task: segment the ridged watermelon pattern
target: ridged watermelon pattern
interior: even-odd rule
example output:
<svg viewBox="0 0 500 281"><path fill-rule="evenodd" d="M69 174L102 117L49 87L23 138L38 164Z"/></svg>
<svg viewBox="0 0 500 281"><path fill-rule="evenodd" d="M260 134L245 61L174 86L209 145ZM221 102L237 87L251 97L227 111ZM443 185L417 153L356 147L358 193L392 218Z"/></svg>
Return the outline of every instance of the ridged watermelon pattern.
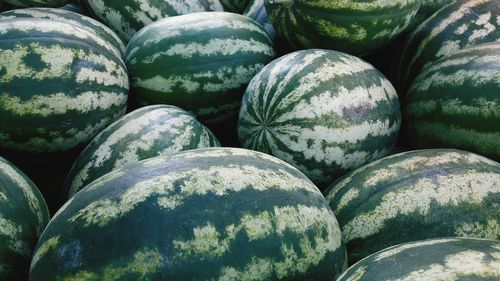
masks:
<svg viewBox="0 0 500 281"><path fill-rule="evenodd" d="M110 123L124 114L127 101L129 84L126 69L119 52L116 48L94 33L66 22L42 19L20 18L0 21L0 147L24 151L39 152L48 152L68 150L89 140Z"/></svg>
<svg viewBox="0 0 500 281"><path fill-rule="evenodd" d="M46 204L42 196L32 181L26 177L23 173L2 157L0 157L0 280L28 280L29 264L37 241L49 220L49 212Z"/></svg>
<svg viewBox="0 0 500 281"><path fill-rule="evenodd" d="M302 0L264 0L267 12L274 27L279 35L286 39L289 44L296 49L315 48L321 48L337 50L359 55L366 54L385 44L404 30L410 23L419 8L421 0L404 0L346 1Z"/></svg>
<svg viewBox="0 0 500 281"><path fill-rule="evenodd" d="M122 55L125 51L126 45L119 39L117 35L106 26L99 22L89 17L61 9L47 8L28 8L26 9L18 9L5 12L0 14L0 20L14 19L19 18L33 18L54 20L61 21L72 24L87 31L95 33L100 36L106 41L118 49Z"/></svg>
<svg viewBox="0 0 500 281"><path fill-rule="evenodd" d="M88 184L112 170L123 167L130 163L153 157L191 149L219 146L219 142L209 130L196 120L193 115L177 107L168 105L157 105L140 108L120 118L96 136L76 160L66 180L66 189L69 190L68 199Z"/></svg>
<svg viewBox="0 0 500 281"><path fill-rule="evenodd" d="M500 239L500 164L481 156L464 151L449 149L431 149L396 154L368 164L346 175L330 187L326 197L338 219L342 230L343 239L346 243L350 262L356 261L377 251L396 244L424 239L450 236Z"/></svg>
<svg viewBox="0 0 500 281"><path fill-rule="evenodd" d="M461 49L471 46L500 40L500 2L497 0L461 0L446 7L440 10L411 33L402 48L402 53L397 64L396 71L396 81L401 90L406 91L420 71L425 65L445 56L450 55Z"/></svg>
<svg viewBox="0 0 500 281"><path fill-rule="evenodd" d="M388 248L364 259L347 270L337 281L361 281L384 280L465 280L488 281L500 279L500 242L496 240L461 238L440 238L407 243Z"/></svg>
<svg viewBox="0 0 500 281"><path fill-rule="evenodd" d="M15 6L22 7L60 7L70 1L68 0L3 0L3 2L8 3Z"/></svg>
<svg viewBox="0 0 500 281"><path fill-rule="evenodd" d="M218 0L190 0L186 1L172 0L85 0L89 7L98 18L116 32L121 37L124 42L128 42L132 36L145 26L161 19L168 17L181 15L198 12L209 11L223 11L223 8Z"/></svg>
<svg viewBox="0 0 500 281"><path fill-rule="evenodd" d="M324 50L304 50L287 55L272 62L254 77L246 90L239 116L238 133L243 147L271 154L294 165L316 183L323 186L330 184L332 180L349 170L389 154L395 143L400 128L401 118L397 94L388 80L369 64L353 56L339 52Z"/></svg>
<svg viewBox="0 0 500 281"><path fill-rule="evenodd" d="M159 103L172 104L195 113L201 121L210 125L236 118L245 87L256 73L272 60L275 54L272 42L264 29L254 21L245 16L222 12L205 12L168 18L150 25L139 32L129 43L126 54L126 61L131 79L132 94L142 105Z"/></svg>
<svg viewBox="0 0 500 281"><path fill-rule="evenodd" d="M262 25L269 35L271 39L274 39L276 35L276 32L269 19L264 5L264 0L250 0L248 4L248 5L244 11L243 15L247 16L258 22L258 23Z"/></svg>
<svg viewBox="0 0 500 281"><path fill-rule="evenodd" d="M415 80L408 93L405 113L409 140L418 147L453 147L475 152L496 160L500 160L500 42L484 44L464 49L428 65Z"/></svg>
<svg viewBox="0 0 500 281"><path fill-rule="evenodd" d="M187 151L168 156L152 158L112 172L102 177L78 193L60 209L42 235L31 265L31 280L89 279L100 280L300 280L311 278L318 280L333 280L345 267L345 251L335 217L319 190L299 171L280 160L262 153L232 148L214 148Z"/></svg>

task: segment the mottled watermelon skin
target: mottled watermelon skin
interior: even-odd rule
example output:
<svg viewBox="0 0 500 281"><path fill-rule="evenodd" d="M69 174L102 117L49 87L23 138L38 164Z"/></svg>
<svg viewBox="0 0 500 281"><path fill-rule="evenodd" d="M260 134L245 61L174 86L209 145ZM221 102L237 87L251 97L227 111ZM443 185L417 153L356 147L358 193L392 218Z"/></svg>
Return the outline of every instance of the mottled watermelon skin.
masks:
<svg viewBox="0 0 500 281"><path fill-rule="evenodd" d="M279 159L261 153L235 148L212 148L189 151L148 159L111 172L84 188L60 209L42 235L31 265L31 280L227 280L334 280L345 267L345 251L335 217L319 190L302 173Z"/></svg>
<svg viewBox="0 0 500 281"><path fill-rule="evenodd" d="M422 280L467 280L488 281L500 279L500 242L495 240L464 238L438 238L402 244L394 246L371 255L355 264L340 276L336 281L404 280L413 281Z"/></svg>
<svg viewBox="0 0 500 281"><path fill-rule="evenodd" d="M430 17L436 12L442 8L450 4L451 3L459 1L457 0L422 0L421 6L420 7L413 21L412 21L410 29L412 29L417 27Z"/></svg>
<svg viewBox="0 0 500 281"><path fill-rule="evenodd" d="M478 153L492 159L500 161L500 42L473 46L457 52L428 65L414 81L407 95L407 104L404 112L409 139L414 146L422 148L453 147Z"/></svg>
<svg viewBox="0 0 500 281"><path fill-rule="evenodd" d="M241 13L244 11L247 6L249 2L249 0L220 0L220 2L224 9L224 11L235 13Z"/></svg>
<svg viewBox="0 0 500 281"><path fill-rule="evenodd" d="M0 20L0 148L31 152L52 152L69 150L92 139L97 133L125 113L129 86L127 72L118 50L112 45L96 34L72 24L54 20L26 18Z"/></svg>
<svg viewBox="0 0 500 281"><path fill-rule="evenodd" d="M25 9L17 9L5 12L0 14L0 20L14 19L19 18L29 18L46 19L59 21L63 21L84 29L90 32L93 32L100 36L109 43L118 49L121 54L123 54L126 47L119 37L110 29L103 24L89 17L81 15L77 13L61 9L47 8L29 8Z"/></svg>
<svg viewBox="0 0 500 281"><path fill-rule="evenodd" d="M204 126L191 114L177 107L168 105L154 105L138 109L120 118L96 136L80 155L74 164L66 180L65 190L69 190L66 200L88 184L109 172L134 162L158 156L186 150L220 146L218 141L211 131Z"/></svg>
<svg viewBox="0 0 500 281"><path fill-rule="evenodd" d="M65 5L70 0L3 0L3 2L19 7L59 7Z"/></svg>
<svg viewBox="0 0 500 281"><path fill-rule="evenodd" d="M401 49L402 50L396 66L395 75L396 84L401 90L400 94L404 95L415 78L420 72L424 66L440 58L450 55L459 50L467 47L500 40L500 2L497 0L462 0L451 4L440 10L434 14L426 21L419 26L409 35Z"/></svg>
<svg viewBox="0 0 500 281"><path fill-rule="evenodd" d="M362 1L349 1L333 0L329 1L319 0L264 0L265 7L271 21L278 34L287 40L289 45L296 49L319 48L337 50L357 55L363 55L375 50L390 41L403 31L410 24L418 9L422 0Z"/></svg>
<svg viewBox="0 0 500 281"><path fill-rule="evenodd" d="M19 170L4 158L0 157L0 280L28 280L29 266L35 245L43 230L49 221L49 212L46 204L42 196L32 181Z"/></svg>
<svg viewBox="0 0 500 281"><path fill-rule="evenodd" d="M124 42L128 42L132 37L136 33L145 26L164 18L192 13L208 11L223 11L223 7L218 0L189 0L185 1L171 0L85 0L88 6L96 17L107 25L118 34Z"/></svg>
<svg viewBox="0 0 500 281"><path fill-rule="evenodd" d="M270 21L264 6L264 0L250 0L248 4L243 13L243 15L247 16L258 22L258 23L262 25L269 35L271 39L275 40L274 39L276 36L276 32Z"/></svg>
<svg viewBox="0 0 500 281"><path fill-rule="evenodd" d="M348 256L350 264L375 252L390 246L406 242L439 237L468 237L492 239L500 239L500 164L487 158L468 152L451 149L430 149L402 153L390 156L368 164L346 175L332 185L326 193L326 198L338 219L348 251Z"/></svg>
<svg viewBox="0 0 500 281"><path fill-rule="evenodd" d="M236 119L242 96L245 88L255 74L274 58L275 54L273 44L265 30L256 22L245 16L223 12L205 12L164 19L146 27L131 40L127 48L125 59L131 80L132 95L141 105L156 104L172 104L195 113L197 117L211 128L232 119Z"/></svg>
<svg viewBox="0 0 500 281"><path fill-rule="evenodd" d="M271 154L295 166L317 184L323 187L327 186L337 177L350 170L389 154L395 144L401 123L401 116L397 94L388 80L372 66L358 58L344 53L326 50L310 49L289 54L273 61L253 78L245 93L239 116L238 131L240 141L243 147Z"/></svg>

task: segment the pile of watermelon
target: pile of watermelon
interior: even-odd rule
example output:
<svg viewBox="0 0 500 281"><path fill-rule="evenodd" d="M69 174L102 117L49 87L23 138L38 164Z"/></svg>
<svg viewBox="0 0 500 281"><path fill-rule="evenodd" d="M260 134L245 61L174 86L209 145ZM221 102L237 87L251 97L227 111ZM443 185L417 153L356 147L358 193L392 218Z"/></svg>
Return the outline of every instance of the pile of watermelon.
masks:
<svg viewBox="0 0 500 281"><path fill-rule="evenodd" d="M140 0L0 0L0 280L368 280L500 280L500 53L500 2L496 0Z"/></svg>

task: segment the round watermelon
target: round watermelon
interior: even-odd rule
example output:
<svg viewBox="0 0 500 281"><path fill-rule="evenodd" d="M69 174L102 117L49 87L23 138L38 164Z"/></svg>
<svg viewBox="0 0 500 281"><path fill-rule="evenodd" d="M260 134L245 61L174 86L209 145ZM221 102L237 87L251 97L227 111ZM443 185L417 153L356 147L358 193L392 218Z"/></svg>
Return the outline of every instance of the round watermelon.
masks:
<svg viewBox="0 0 500 281"><path fill-rule="evenodd" d="M45 7L59 7L65 5L70 0L3 0L3 2L19 7L40 7L38 6Z"/></svg>
<svg viewBox="0 0 500 281"><path fill-rule="evenodd" d="M112 29L121 37L123 41L128 42L132 37L136 33L145 26L164 18L198 12L209 11L223 11L223 8L218 0L186 0L182 1L176 0L85 0L88 6L96 17L107 25Z"/></svg>
<svg viewBox="0 0 500 281"><path fill-rule="evenodd" d="M272 42L264 29L254 21L245 16L223 12L205 12L167 18L146 27L134 36L128 45L125 57L131 80L131 93L140 104L172 104L193 112L211 128L219 127L225 122L237 118L237 114L245 88L255 74L274 58L275 53Z"/></svg>
<svg viewBox="0 0 500 281"><path fill-rule="evenodd" d="M15 18L0 20L0 148L31 152L52 152L69 150L88 141L106 126L125 113L129 86L127 72L119 51L111 44L96 33L71 23L57 20L30 18Z"/></svg>
<svg viewBox="0 0 500 281"><path fill-rule="evenodd" d="M62 21L73 25L79 28L82 28L92 33L95 33L113 46L122 54L124 53L126 47L116 34L103 24L89 17L81 15L77 13L62 9L48 8L28 8L24 9L17 9L1 13L0 16L0 20L23 18L28 18L45 19L57 21Z"/></svg>
<svg viewBox="0 0 500 281"><path fill-rule="evenodd" d="M428 150L412 151L390 156L368 164L346 175L333 184L325 194L341 226L343 239L347 245L349 261L351 263L390 246L410 241L449 236L500 239L500 164L481 156L463 151L451 149L432 149Z"/></svg>
<svg viewBox="0 0 500 281"><path fill-rule="evenodd" d="M68 199L88 184L112 170L117 169L136 161L185 150L218 146L220 145L216 137L191 114L177 107L168 105L156 105L143 107L125 115L109 126L95 137L76 160L66 180L65 189L68 193Z"/></svg>
<svg viewBox="0 0 500 281"><path fill-rule="evenodd" d="M358 58L344 53L326 50L310 49L289 54L274 61L268 65L252 79L245 93L239 116L238 133L243 147L271 154L297 167L318 185L323 186L330 184L333 179L352 169L389 154L395 144L401 123L401 116L397 94L388 80L372 66Z"/></svg>
<svg viewBox="0 0 500 281"><path fill-rule="evenodd" d="M182 152L148 159L111 172L82 189L59 210L47 227L38 243L31 265L30 280L289 280L333 280L344 270L346 253L336 219L321 193L302 173L279 159L261 153L235 148L210 148Z"/></svg>
<svg viewBox="0 0 500 281"><path fill-rule="evenodd" d="M406 127L410 140L414 146L423 148L442 147L453 147L475 152L496 160L500 160L500 42L496 42L469 47L428 65L414 81L408 92L406 109L404 110Z"/></svg>
<svg viewBox="0 0 500 281"><path fill-rule="evenodd" d="M49 220L49 212L46 204L42 196L32 181L19 170L4 158L0 157L0 280L27 280L31 258L37 241Z"/></svg>
<svg viewBox="0 0 500 281"><path fill-rule="evenodd" d="M424 66L438 59L452 54L461 49L471 46L500 40L500 22L498 19L500 16L500 1L496 0L460 0L445 7L434 14L411 33L401 48L401 53L398 58L395 69L395 79L398 87L402 90L401 94L405 93L415 78L420 72Z"/></svg>
<svg viewBox="0 0 500 281"><path fill-rule="evenodd" d="M410 24L420 5L421 0L362 1L346 0L264 0L265 6L270 19L278 34L287 40L289 45L297 49L316 48L321 48L337 50L359 55L366 54L380 47L397 36Z"/></svg>
<svg viewBox="0 0 500 281"><path fill-rule="evenodd" d="M485 281L500 280L500 241L494 240L463 238L439 238L401 244L391 247L371 255L349 268L337 281L345 281L400 280L414 281L423 280L464 280Z"/></svg>

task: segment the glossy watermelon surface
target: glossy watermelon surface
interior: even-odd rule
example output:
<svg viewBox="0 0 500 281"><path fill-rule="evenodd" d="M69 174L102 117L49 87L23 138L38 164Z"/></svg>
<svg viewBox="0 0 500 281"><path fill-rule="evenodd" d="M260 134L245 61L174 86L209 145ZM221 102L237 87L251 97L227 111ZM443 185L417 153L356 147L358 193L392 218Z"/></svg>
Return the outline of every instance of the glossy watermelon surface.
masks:
<svg viewBox="0 0 500 281"><path fill-rule="evenodd" d="M394 246L371 255L349 268L337 281L356 280L360 281L383 280L406 280L410 281L425 280L469 280L488 281L500 279L500 241L494 240L463 238L439 238L407 243Z"/></svg>
<svg viewBox="0 0 500 281"><path fill-rule="evenodd" d="M46 204L42 196L33 182L23 173L5 159L0 156L0 280L27 280L28 278L30 261L37 241L49 220L49 212Z"/></svg>
<svg viewBox="0 0 500 281"><path fill-rule="evenodd" d="M500 239L500 168L500 164L487 158L468 152L451 149L429 149L399 153L368 164L346 175L333 184L326 193L326 197L337 217L342 230L343 240L346 242L350 264L375 252L400 243L438 237L467 237L491 239Z"/></svg>
<svg viewBox="0 0 500 281"><path fill-rule="evenodd" d="M238 134L243 147L271 154L290 163L303 172L318 185L326 186L343 173L389 154L395 144L401 123L401 116L397 94L389 81L377 70L361 59L344 53L327 50L311 49L291 53L276 60L269 64L253 78L246 90L239 115Z"/></svg>
<svg viewBox="0 0 500 281"><path fill-rule="evenodd" d="M255 74L274 58L275 53L273 44L263 27L247 17L231 13L221 12L206 12L186 15L164 19L148 26L139 32L129 43L126 54L126 61L131 80L132 95L142 104L172 104L195 113L199 120L212 127L229 120L236 119L242 96L245 88Z"/></svg>
<svg viewBox="0 0 500 281"><path fill-rule="evenodd" d="M344 269L346 255L336 219L319 190L298 170L280 160L262 153L233 148L212 148L186 151L171 155L151 158L112 172L93 182L78 193L59 210L42 235L31 265L30 280L249 280L334 280Z"/></svg>
<svg viewBox="0 0 500 281"><path fill-rule="evenodd" d="M177 107L168 105L154 105L140 108L120 118L96 136L80 155L74 164L66 180L66 189L69 190L68 199L88 184L109 172L134 162L153 157L191 149L219 146L217 138L191 114Z"/></svg>
<svg viewBox="0 0 500 281"><path fill-rule="evenodd" d="M406 98L407 102L404 112L409 139L414 146L423 148L444 147L453 147L475 152L498 161L500 157L500 42L471 46L430 64L417 77L410 88Z"/></svg>
<svg viewBox="0 0 500 281"><path fill-rule="evenodd" d="M124 113L126 108L129 87L127 71L121 57L120 51L96 33L68 22L56 20L32 18L15 18L0 20L0 148L31 152L52 152L69 150L88 141L101 130Z"/></svg>
<svg viewBox="0 0 500 281"><path fill-rule="evenodd" d="M421 0L357 1L332 0L328 1L320 0L264 0L265 7L271 21L278 34L286 39L287 43L296 49L321 48L336 50L358 55L363 55L375 50L393 39L409 25L419 8Z"/></svg>

